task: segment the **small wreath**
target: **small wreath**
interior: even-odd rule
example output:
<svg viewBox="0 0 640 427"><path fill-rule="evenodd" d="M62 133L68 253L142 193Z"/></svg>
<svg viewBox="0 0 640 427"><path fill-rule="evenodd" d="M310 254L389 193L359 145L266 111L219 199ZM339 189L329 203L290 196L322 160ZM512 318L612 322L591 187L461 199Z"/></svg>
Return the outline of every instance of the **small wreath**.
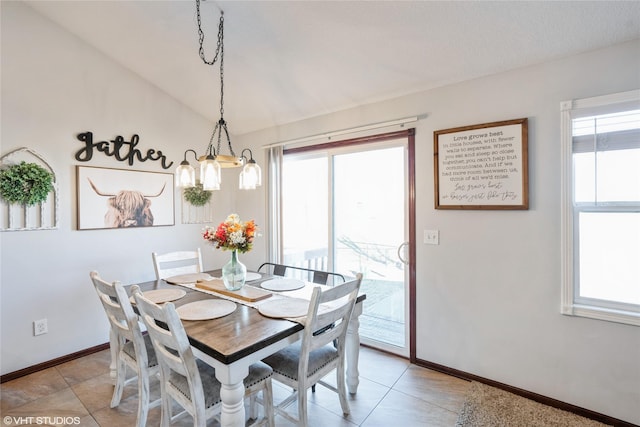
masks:
<svg viewBox="0 0 640 427"><path fill-rule="evenodd" d="M187 202L194 206L202 206L209 202L210 198L211 200L212 191L204 190L202 184L198 182L194 187L189 187L184 190L184 197Z"/></svg>
<svg viewBox="0 0 640 427"><path fill-rule="evenodd" d="M29 206L45 201L50 193L53 189L53 177L51 173L42 167L34 163L27 163L23 161L19 164L15 164L7 168L0 171L0 196L10 204L21 204Z"/></svg>

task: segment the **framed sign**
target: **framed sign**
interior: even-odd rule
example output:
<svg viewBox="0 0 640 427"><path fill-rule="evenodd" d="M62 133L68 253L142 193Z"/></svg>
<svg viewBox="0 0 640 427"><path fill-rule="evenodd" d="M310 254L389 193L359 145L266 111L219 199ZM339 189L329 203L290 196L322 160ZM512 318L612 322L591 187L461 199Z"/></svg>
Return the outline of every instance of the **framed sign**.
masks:
<svg viewBox="0 0 640 427"><path fill-rule="evenodd" d="M528 209L528 125L527 118L489 123L434 131L435 209L467 209L524 210Z"/></svg>
<svg viewBox="0 0 640 427"><path fill-rule="evenodd" d="M160 173L93 167L77 166L77 198L78 202L77 223L79 230L90 229L145 227L174 225L174 176L170 173Z"/></svg>

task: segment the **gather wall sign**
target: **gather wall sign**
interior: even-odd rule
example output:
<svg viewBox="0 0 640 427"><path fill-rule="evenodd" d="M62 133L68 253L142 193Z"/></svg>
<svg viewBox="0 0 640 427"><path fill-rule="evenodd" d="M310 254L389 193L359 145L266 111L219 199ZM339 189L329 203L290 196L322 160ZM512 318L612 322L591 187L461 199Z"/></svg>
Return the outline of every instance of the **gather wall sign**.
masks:
<svg viewBox="0 0 640 427"><path fill-rule="evenodd" d="M144 162L148 160L155 161L160 161L163 169L168 169L173 165L173 161L167 164L167 158L160 150L148 149L144 154L140 149L136 148L140 141L139 135L135 134L131 137L130 141L126 141L123 136L118 135L113 140L94 142L93 133L89 131L77 134L77 139L84 143L84 147L77 151L75 155L75 160L82 162L87 162L91 160L95 151L114 158L119 161L127 162L131 166L135 161Z"/></svg>

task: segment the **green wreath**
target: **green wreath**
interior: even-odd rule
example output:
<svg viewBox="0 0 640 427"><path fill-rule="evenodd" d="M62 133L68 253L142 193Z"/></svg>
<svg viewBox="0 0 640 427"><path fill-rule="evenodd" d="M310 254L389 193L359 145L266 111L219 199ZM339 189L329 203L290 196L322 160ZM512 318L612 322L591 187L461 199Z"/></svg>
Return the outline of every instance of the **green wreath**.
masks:
<svg viewBox="0 0 640 427"><path fill-rule="evenodd" d="M187 202L194 206L202 206L209 202L211 198L212 192L204 189L202 184L198 182L194 187L189 187L184 190L184 197Z"/></svg>
<svg viewBox="0 0 640 427"><path fill-rule="evenodd" d="M34 163L27 163L23 161L19 164L16 164L0 171L0 196L10 204L21 204L29 206L45 201L50 193L53 189L53 177L51 173L42 167Z"/></svg>

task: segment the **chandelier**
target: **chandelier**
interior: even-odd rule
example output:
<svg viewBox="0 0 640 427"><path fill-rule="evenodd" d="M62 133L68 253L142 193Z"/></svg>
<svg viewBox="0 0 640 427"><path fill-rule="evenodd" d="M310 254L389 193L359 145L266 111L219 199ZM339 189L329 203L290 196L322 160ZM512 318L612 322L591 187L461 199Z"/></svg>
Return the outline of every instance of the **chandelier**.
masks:
<svg viewBox="0 0 640 427"><path fill-rule="evenodd" d="M210 61L206 59L203 45L205 36L201 25L200 0L196 0L197 21L199 38L199 56L205 64L213 66L217 60L219 64L220 88L220 117L215 126L204 154L199 157L195 150L189 149L185 151L183 160L176 170L176 186L182 188L192 187L196 185L196 174L194 169L187 160L187 153L192 152L200 165L200 182L205 190L219 190L221 182L221 169L242 167L239 177L239 189L251 190L261 185L261 169L254 159L250 149L243 149L239 156L235 155L224 116L224 14L222 10L219 22L217 45L214 58ZM223 137L223 132L228 147L229 155L221 155L221 145Z"/></svg>

